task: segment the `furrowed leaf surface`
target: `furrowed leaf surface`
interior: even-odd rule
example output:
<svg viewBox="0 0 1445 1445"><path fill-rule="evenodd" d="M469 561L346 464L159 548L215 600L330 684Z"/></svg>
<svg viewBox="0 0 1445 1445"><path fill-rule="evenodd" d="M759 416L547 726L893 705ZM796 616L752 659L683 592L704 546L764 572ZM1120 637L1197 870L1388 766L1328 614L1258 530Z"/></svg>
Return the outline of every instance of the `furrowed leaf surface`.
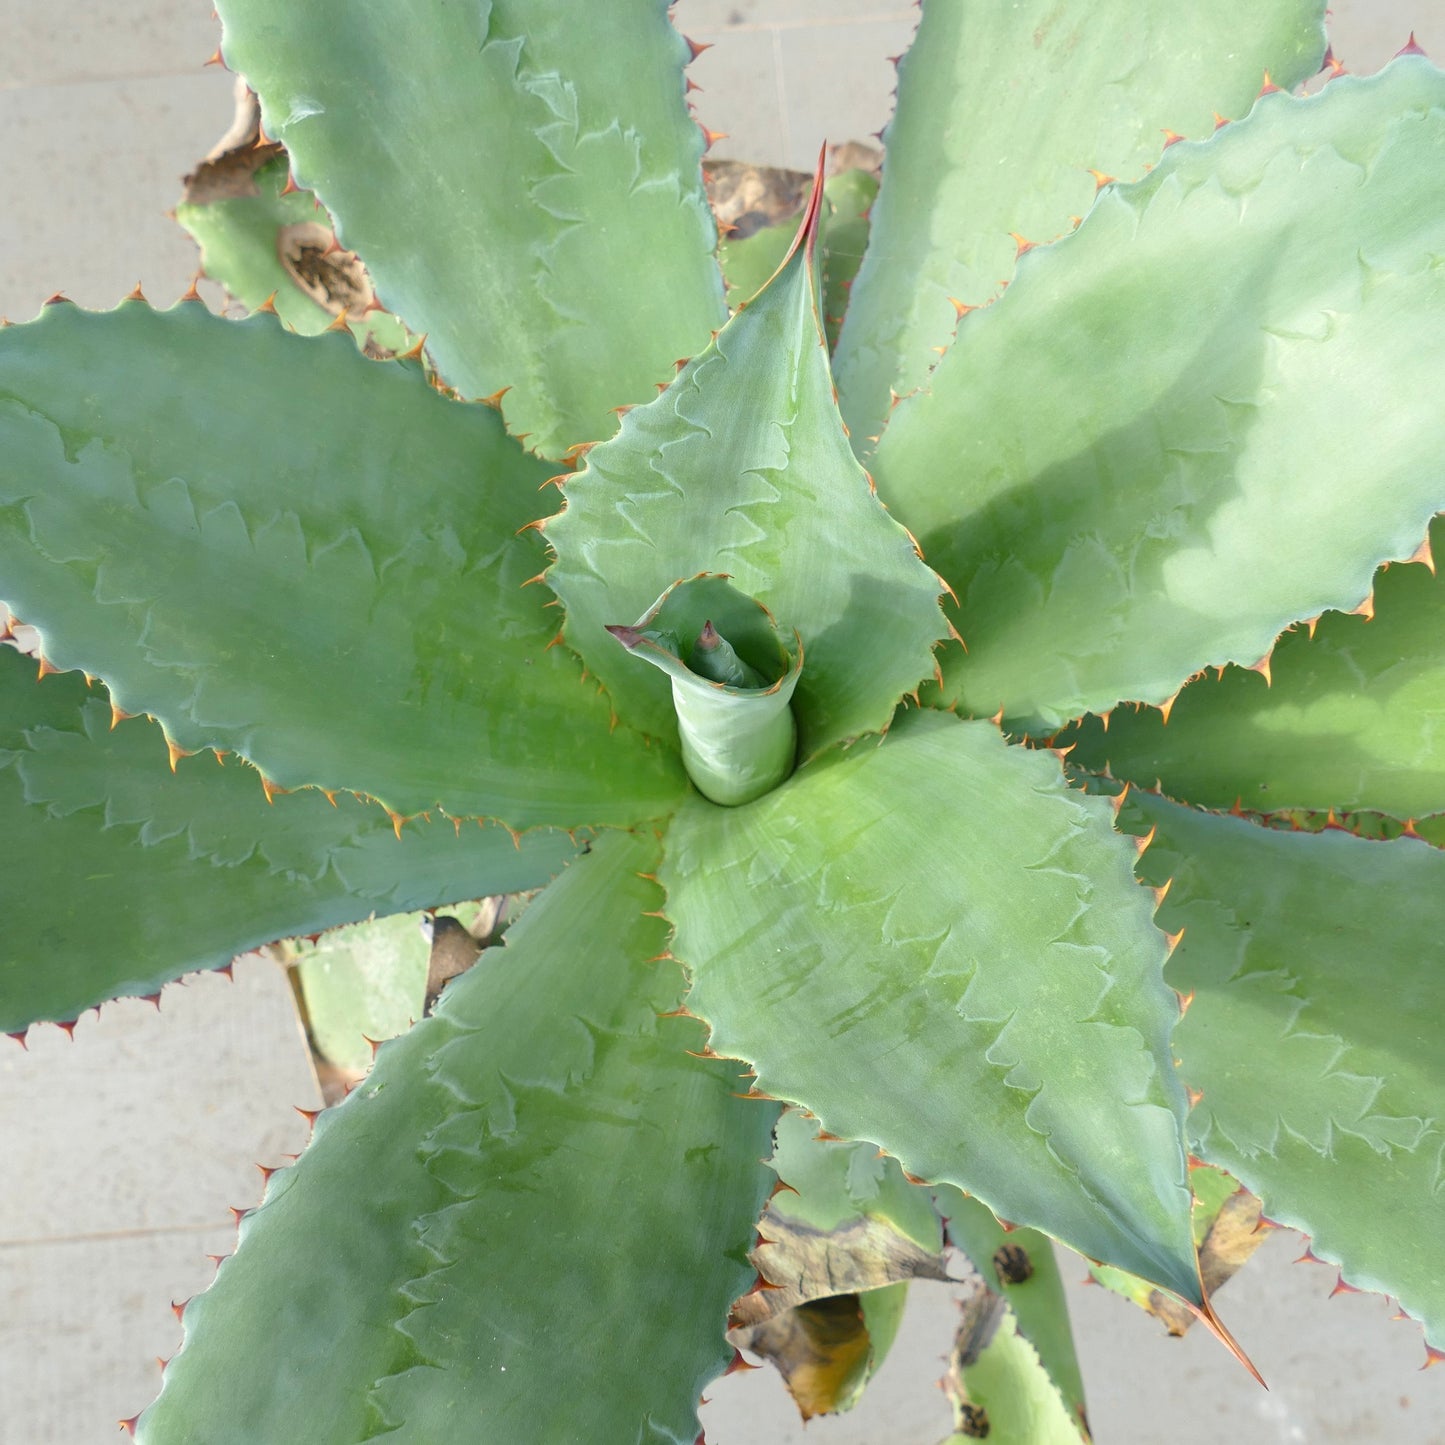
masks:
<svg viewBox="0 0 1445 1445"><path fill-rule="evenodd" d="M0 646L0 874L12 899L0 937L0 1031L17 1031L38 1020L66 1020L117 995L149 995L189 970L218 967L252 946L365 918L545 883L578 848L565 834L537 830L514 840L501 828L419 822L397 838L384 811L343 794L333 808L318 791L282 796L269 806L255 772L232 758L219 768L213 755L179 759L172 777L161 731L139 719L111 728L110 705L77 674L35 681L33 660Z"/></svg>
<svg viewBox="0 0 1445 1445"><path fill-rule="evenodd" d="M621 1440L693 1445L699 1391L729 1360L723 1330L729 1303L752 1277L745 1255L771 1176L762 1164L776 1110L735 1096L736 1071L686 1052L702 1048L702 1031L688 1019L657 1017L675 1006L682 984L674 963L649 961L664 945L656 887L637 875L656 861L656 841L612 834L600 840L512 928L497 960L454 981L431 1018L380 1050L374 1070L340 1107L321 1115L313 1142L296 1166L273 1177L264 1204L243 1223L238 1251L186 1311L187 1342L166 1372L163 1393L139 1423L141 1445L251 1445L262 1439L341 1445L382 1437L411 1441ZM588 920L584 955L577 919Z"/></svg>
<svg viewBox="0 0 1445 1445"><path fill-rule="evenodd" d="M1165 941L1151 923L1152 900L1133 884L1129 847L1112 832L1107 804L1067 789L1053 757L1007 746L994 728L927 712L902 717L886 741L823 758L759 801L731 810L690 803L673 820L663 874L678 955L693 972L689 1007L713 1026L712 1048L755 1066L760 1089L807 1107L833 1134L876 1141L916 1176L956 1184L1011 1221L1039 1227L1090 1256L1129 1267L1198 1302L1182 1133L1185 1106L1167 1045L1178 1005L1161 980Z"/></svg>
<svg viewBox="0 0 1445 1445"><path fill-rule="evenodd" d="M1239 668L1195 679L1180 694L1165 726L1159 713L1116 708L1107 728L1091 717L1078 727L1070 763L1150 787L1159 781L1166 795L1222 810L1238 802L1249 812L1289 809L1380 811L1401 819L1445 811L1445 582L1422 565L1394 566L1378 572L1373 591L1374 618L1326 612L1313 634L1301 627L1282 636L1269 661L1271 679ZM1445 556L1445 521L1432 528L1435 548Z"/></svg>
<svg viewBox="0 0 1445 1445"><path fill-rule="evenodd" d="M961 599L959 627L970 652L947 658L945 697L982 716L1002 709L1019 727L1044 730L1126 698L1161 704L1204 665L1254 664L1292 621L1359 604L1380 561L1412 556L1445 495L1440 333L1445 317L1445 77L1423 60L1406 57L1369 80L1342 79L1302 102L1274 94L1207 143L1172 146L1146 181L1105 192L1075 235L1027 258L1007 295L966 322L924 393L900 404L876 455L877 485Z"/></svg>
<svg viewBox="0 0 1445 1445"><path fill-rule="evenodd" d="M1315 72L1324 49L1322 0L1290 0L1268 5L1239 0L1184 7L1167 0L1021 0L1005 5L961 5L932 0L924 6L917 39L900 64L897 109L888 129L885 182L873 212L873 234L840 340L837 361L843 413L861 456L869 451L888 418L891 390L902 396L924 384L940 349L953 343L958 304L980 307L999 293L1013 275L1019 240L1051 242L1095 201L1096 176L1136 180L1157 160L1169 132L1194 138L1210 135L1216 112L1232 119L1247 113L1267 72L1286 90Z"/></svg>
<svg viewBox="0 0 1445 1445"><path fill-rule="evenodd" d="M566 510L545 528L558 557L547 578L567 608L566 639L609 690L623 719L655 736L676 737L668 679L626 655L604 627L634 623L673 582L700 572L728 573L737 589L765 605L783 629L800 633L806 658L793 704L804 758L845 738L886 726L899 697L933 669L932 645L946 634L936 575L919 559L912 540L871 494L870 481L851 453L834 405L809 246L801 243L767 288L747 304L654 402L629 412L617 437L588 451L585 470L566 482Z"/></svg>
<svg viewBox="0 0 1445 1445"><path fill-rule="evenodd" d="M1416 839L1365 840L1335 829L1319 834L1286 832L1196 811L1136 791L1120 819L1157 828L1155 842L1141 857L1141 873L1151 883L1174 877L1159 921L1185 934L1169 965L1169 982L1193 998L1173 1038L1185 1082L1203 1094L1189 1118L1192 1148L1257 1193L1269 1218L1308 1233L1314 1253L1341 1266L1348 1283L1396 1297L1436 1347L1445 1347L1445 1260L1439 1248L1440 1195L1445 1187L1445 1077L1438 1032L1445 1001L1445 853Z"/></svg>
<svg viewBox="0 0 1445 1445"><path fill-rule="evenodd" d="M545 456L612 433L611 408L647 399L678 358L697 352L726 315L713 251L717 232L706 204L699 165L705 140L683 102L688 43L671 27L663 0L618 0L602 9L586 0L489 0L467 5L421 0L408 6L404 25L383 0L221 0L225 59L260 95L266 134L287 146L299 181L316 192L338 222L343 243L361 254L386 305L421 333L447 382L472 398L511 388L503 403L509 427Z"/></svg>
<svg viewBox="0 0 1445 1445"><path fill-rule="evenodd" d="M129 301L107 315L51 305L36 322L0 334L0 594L19 617L41 629L50 662L103 677L124 712L154 714L181 748L239 751L279 786L359 790L407 817L429 809L499 818L513 827L626 823L659 814L685 785L679 763L625 728L612 731L610 710L564 649L547 647L559 624L543 586L522 586L546 566L536 534L515 532L535 517L545 468L507 439L495 411L439 398L416 367L363 359L349 336L289 337L270 316L225 323L194 303L161 314Z"/></svg>

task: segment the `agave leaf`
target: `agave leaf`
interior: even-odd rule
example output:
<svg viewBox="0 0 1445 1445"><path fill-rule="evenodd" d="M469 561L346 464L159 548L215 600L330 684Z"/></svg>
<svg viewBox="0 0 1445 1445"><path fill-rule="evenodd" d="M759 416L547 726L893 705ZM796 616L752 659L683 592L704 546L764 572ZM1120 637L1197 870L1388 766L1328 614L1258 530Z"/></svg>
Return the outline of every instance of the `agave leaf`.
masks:
<svg viewBox="0 0 1445 1445"><path fill-rule="evenodd" d="M1240 668L1198 678L1182 691L1165 724L1159 713L1116 709L1106 731L1099 719L1087 719L1069 739L1077 744L1070 763L1149 786L1158 781L1167 795L1224 810L1239 802L1249 812L1307 809L1375 810L1403 819L1445 811L1445 579L1419 565L1387 567L1375 576L1372 618L1327 612L1313 629L1298 628L1282 636L1269 661L1270 679ZM1445 521L1435 522L1432 540L1445 555Z"/></svg>
<svg viewBox="0 0 1445 1445"><path fill-rule="evenodd" d="M900 64L897 110L885 134L888 159L870 246L839 343L838 373L844 416L860 454L870 450L888 415L891 391L904 396L924 383L940 349L952 343L959 304L979 307L995 297L1013 275L1019 240L1052 241L1092 205L1099 177L1138 178L1157 160L1167 135L1208 136L1216 113L1235 119L1249 110L1267 71L1281 87L1290 88L1317 70L1324 49L1323 0L1221 0L1183 7L1168 0L1018 0L1006 5L961 5L928 0L914 45Z"/></svg>
<svg viewBox="0 0 1445 1445"><path fill-rule="evenodd" d="M1211 1295L1231 1279L1249 1260L1266 1238L1258 1199L1225 1172L1197 1161L1191 1161L1190 1183L1194 1191L1193 1224L1203 1283ZM1175 1301L1135 1276L1109 1267L1093 1266L1092 1278L1157 1317L1171 1336L1183 1336L1196 1320Z"/></svg>
<svg viewBox="0 0 1445 1445"><path fill-rule="evenodd" d="M618 0L603 10L585 0L559 0L545 6L506 0L463 6L417 0L399 25L394 7L376 0L221 0L225 58L261 97L266 134L286 146L297 174L337 219L344 244L361 254L387 306L422 333L446 381L470 398L510 389L503 403L510 429L552 458L613 430L612 408L646 399L677 358L697 352L725 315L713 251L716 235L698 170L705 139L685 108L683 69L691 54L659 0Z"/></svg>
<svg viewBox="0 0 1445 1445"><path fill-rule="evenodd" d="M341 1106L324 1114L302 1160L271 1180L264 1203L242 1223L239 1249L185 1313L186 1341L137 1432L142 1444L305 1439L309 1445L343 1445L390 1432L430 1442L485 1428L488 1439L693 1440L699 1391L728 1361L723 1325L728 1304L750 1277L743 1257L770 1178L761 1163L775 1111L738 1097L735 1070L688 1054L701 1048L701 1031L690 1020L657 1016L675 1006L682 984L675 965L648 960L665 945L654 886L638 876L655 859L655 841L609 834L560 878L509 932L497 964L465 974L444 996L434 1016L380 1050L372 1073ZM576 919L589 920L583 960Z"/></svg>
<svg viewBox="0 0 1445 1445"><path fill-rule="evenodd" d="M1274 94L1206 143L1173 146L1145 182L1106 191L1075 235L1026 259L1015 284L992 308L968 317L929 390L899 405L875 459L880 494L908 523L961 600L960 629L970 652L946 659L946 697L983 716L1002 708L1020 727L1048 729L1126 698L1161 704L1204 665L1254 664L1293 621L1361 603L1380 561L1414 554L1445 494L1439 460L1445 441L1438 336L1445 319L1445 77L1420 58L1404 58L1369 80L1340 79L1305 101Z"/></svg>
<svg viewBox="0 0 1445 1445"><path fill-rule="evenodd" d="M823 232L823 318L830 354L836 350L844 317L850 305L852 289L867 250L871 229L871 210L879 191L879 179L876 173L856 167L838 173L825 182L824 193L829 209Z"/></svg>
<svg viewBox="0 0 1445 1445"><path fill-rule="evenodd" d="M1178 1006L1161 981L1164 939L1151 923L1152 900L1132 883L1130 848L1112 832L1108 804L1067 789L1052 756L1009 747L991 726L926 712L903 717L885 742L821 758L764 798L734 810L691 802L673 820L662 876L676 930L673 949L693 972L689 1007L713 1026L712 1048L755 1066L760 1089L808 1108L836 1135L874 1140L917 1176L963 1187L1011 1221L1038 1227L1094 1258L1127 1267L1198 1303L1182 1130L1185 1106L1167 1044Z"/></svg>
<svg viewBox="0 0 1445 1445"><path fill-rule="evenodd" d="M1285 832L1184 808L1156 796L1131 793L1120 818L1157 831L1140 864L1146 881L1174 879L1159 921L1185 934L1169 964L1169 981L1192 999L1173 1039L1185 1081L1201 1094L1189 1119L1193 1149L1257 1193L1269 1218L1306 1232L1316 1255L1341 1265L1347 1283L1391 1295L1423 1324L1433 1345L1445 1348L1445 1260L1438 1246L1445 1083L1438 1024L1445 1010L1445 853L1414 838L1372 842L1335 829L1319 834Z"/></svg>
<svg viewBox="0 0 1445 1445"><path fill-rule="evenodd" d="M802 649L796 635L788 640L762 605L740 594L724 577L705 574L675 583L633 627L608 627L608 631L632 654L669 676L685 768L700 792L718 804L731 805L749 801L776 786L792 772L796 751L796 727L790 705L803 665Z"/></svg>
<svg viewBox="0 0 1445 1445"><path fill-rule="evenodd" d="M767 1215L797 1220L822 1233L832 1233L859 1220L879 1221L896 1238L907 1241L920 1250L937 1255L943 1244L942 1224L928 1191L906 1180L898 1163L870 1143L820 1137L817 1122L795 1109L785 1109L775 1128L775 1146L770 1165L786 1188L771 1197Z"/></svg>
<svg viewBox="0 0 1445 1445"><path fill-rule="evenodd" d="M1040 1369L1064 1407L1065 1417L1074 1423L1075 1438L1088 1435L1083 1381L1075 1350L1062 1277L1051 1241L1037 1230L1017 1228L1006 1230L983 1204L946 1185L935 1192L937 1207L944 1216L948 1239L969 1257L983 1284L1009 1314L1038 1364L1021 1373L1030 1380L1033 1368ZM987 1394L993 1391L988 1369L977 1376L969 1374L973 1362L959 1356L972 1354L963 1333L976 1323L983 1324L983 1309L978 1303L965 1306L965 1320L951 1369L955 1386L963 1386L963 1398L971 1398L975 1383ZM1018 1368L1030 1356L1016 1344L1004 1343L998 1351ZM1025 1395L1039 1395L1040 1415L1052 1414L1042 1409L1042 1390L1031 1387ZM1003 1311L995 1311L991 1327L996 1327ZM1019 1435L1019 1445L1028 1445L1031 1436ZM993 1423L1002 1429L1008 1416ZM981 1351L987 1349L987 1341L979 1341Z"/></svg>
<svg viewBox="0 0 1445 1445"><path fill-rule="evenodd" d="M306 940L288 949L304 1003L307 1031L316 1053L342 1070L365 1070L371 1062L374 1043L401 1035L425 1014L431 945L426 933L438 925L423 914L406 912L331 931L313 942ZM469 939L465 926L452 917L451 924Z"/></svg>
<svg viewBox="0 0 1445 1445"><path fill-rule="evenodd" d="M869 241L869 210L878 192L878 178L873 172L854 167L829 176L824 183L824 211L821 227L822 316L830 354L835 347L852 286ZM743 304L761 290L786 257L806 207L800 205L797 211L777 222L739 238L725 238L719 246L719 260L732 301Z"/></svg>
<svg viewBox="0 0 1445 1445"><path fill-rule="evenodd" d="M771 1199L760 1226L761 1241L753 1256L762 1277L778 1288L744 1297L735 1307L729 1339L739 1347L764 1355L780 1370L803 1418L853 1408L892 1346L902 1319L909 1280L948 1278L939 1218L926 1191L906 1181L898 1164L870 1144L818 1138L815 1125L795 1110L785 1110L776 1127L772 1165L783 1186Z"/></svg>
<svg viewBox="0 0 1445 1445"><path fill-rule="evenodd" d="M1090 1438L1071 1414L1033 1345L1020 1331L1018 1319L1008 1310L1000 1309L998 1298L987 1291L967 1301L943 1384L955 1410L955 1432L943 1445L968 1445L969 1441L986 1438L994 1445L1075 1445Z"/></svg>
<svg viewBox="0 0 1445 1445"><path fill-rule="evenodd" d="M172 776L161 730L137 718L112 728L109 702L77 674L35 680L33 660L0 646L0 874L12 899L0 938L0 1031L19 1030L38 1020L65 1020L116 995L150 995L186 971L222 966L248 947L365 918L545 883L578 848L565 834L536 830L515 841L501 828L418 823L397 837L385 812L342 794L333 808L318 791L278 797L269 805L255 772L231 758L220 768L213 757L179 758Z"/></svg>
<svg viewBox="0 0 1445 1445"><path fill-rule="evenodd" d="M782 1183L763 1214L753 1260L771 1288L749 1294L735 1304L728 1338L739 1348L762 1355L778 1368L804 1419L852 1408L891 1347L900 1322L910 1279L948 1279L940 1222L927 1191L908 1183L897 1163L871 1144L819 1138L816 1123L794 1110L785 1110L777 1125L771 1166Z"/></svg>
<svg viewBox="0 0 1445 1445"><path fill-rule="evenodd" d="M399 816L433 810L500 818L515 828L631 822L660 813L686 785L678 760L613 723L607 701L583 683L576 659L548 645L558 625L543 588L522 586L546 564L531 522L546 469L507 439L495 411L438 397L415 366L365 360L347 336L291 337L270 316L223 322L193 302L160 314L133 300L104 315L55 304L34 323L0 331L0 593L17 615L40 629L50 662L103 677L124 712L154 714L181 749L238 751L281 787L313 786L371 794Z"/></svg>
<svg viewBox="0 0 1445 1445"><path fill-rule="evenodd" d="M704 174L709 200L720 229L718 256L731 309L743 305L759 292L786 258L809 202L812 178L807 172L727 160L704 162Z"/></svg>
<svg viewBox="0 0 1445 1445"><path fill-rule="evenodd" d="M901 693L931 672L933 643L945 635L936 576L920 560L910 536L880 506L847 443L836 412L817 306L813 258L816 206L787 261L771 282L653 402L628 413L617 437L588 451L584 470L566 481L566 509L545 525L558 558L547 577L567 608L565 638L608 689L623 719L655 736L676 736L670 688L663 674L637 667L605 629L638 617L675 581L706 572L730 575L737 589L765 606L786 635L800 634L807 658L794 698L802 754L807 757L842 739L885 726Z"/></svg>
<svg viewBox="0 0 1445 1445"><path fill-rule="evenodd" d="M231 180L223 190L190 177L186 197L175 207L176 220L199 245L203 272L252 311L270 300L282 322L304 335L315 335L343 316L360 343L373 355L405 351L415 340L402 323L376 303L369 279L355 254L332 249L336 241L330 220L312 193L293 186L288 192L289 159L282 150L268 155L264 148L251 151L262 163L238 179L234 164L226 171Z"/></svg>

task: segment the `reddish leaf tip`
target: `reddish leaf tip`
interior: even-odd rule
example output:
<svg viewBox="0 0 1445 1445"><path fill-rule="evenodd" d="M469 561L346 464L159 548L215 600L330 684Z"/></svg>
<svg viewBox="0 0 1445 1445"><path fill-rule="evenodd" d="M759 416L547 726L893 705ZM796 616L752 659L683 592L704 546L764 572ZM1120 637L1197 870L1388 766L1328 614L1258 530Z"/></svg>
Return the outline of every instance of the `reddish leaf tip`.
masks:
<svg viewBox="0 0 1445 1445"><path fill-rule="evenodd" d="M1267 1384L1257 1368L1236 1341L1215 1312L1206 1294L1201 1304L1195 1304L1187 1300L1181 1301L1185 1306L1245 1368L1248 1372L1263 1388L1268 1389Z"/></svg>

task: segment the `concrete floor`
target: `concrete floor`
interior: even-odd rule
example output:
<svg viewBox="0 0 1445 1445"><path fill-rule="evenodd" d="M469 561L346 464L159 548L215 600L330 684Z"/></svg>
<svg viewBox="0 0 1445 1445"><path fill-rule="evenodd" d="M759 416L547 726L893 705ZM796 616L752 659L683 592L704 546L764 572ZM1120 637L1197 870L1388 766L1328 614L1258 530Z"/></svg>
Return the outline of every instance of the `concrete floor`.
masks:
<svg viewBox="0 0 1445 1445"><path fill-rule="evenodd" d="M202 1287L235 1236L228 1208L255 1202L261 1179L254 1169L300 1147L305 1131L292 1106L314 1107L318 1094L284 980L269 962L240 963L234 984L213 975L166 989L159 1008L127 1001L80 1020L73 1043L51 1026L32 1029L27 1052L0 1039L0 1139L6 1163L0 1209L0 1445L78 1445L113 1438L117 1420L142 1408L158 1385L157 1365L180 1341L171 1305ZM162 305L184 290L194 263L191 244L165 217L181 177L225 127L230 113L229 77L200 67L218 40L207 0L149 0L119 9L96 0L74 0L62 10L39 0L2 0L0 25L0 314L25 320L57 287L89 307L107 307L138 281ZM1206 1337L1167 1341L1153 1323L1100 1289L1076 1289L1072 1299L1097 1439L1110 1445L1349 1441L1445 1445L1445 1369L1421 1375L1422 1349L1414 1326L1390 1323L1386 1302L1358 1294L1328 1299L1334 1273L1292 1262L1297 1240L1274 1238L1221 1299L1222 1310L1273 1386L1265 1395ZM731 136L715 153L808 167L822 139L862 138L885 121L894 74L886 58L904 47L916 16L911 7L864 0L679 0L678 24L696 39L717 42L693 67L702 119ZM919 1286L896 1351L858 1412L808 1426L810 1445L936 1445L949 1423L936 1380L952 1323L947 1290ZM1445 56L1445 0L1342 0L1335 8L1336 48L1351 70L1369 71L1399 47L1412 23L1426 49ZM805 1438L774 1377L764 1372L718 1382L703 1418L713 1445L782 1445Z"/></svg>

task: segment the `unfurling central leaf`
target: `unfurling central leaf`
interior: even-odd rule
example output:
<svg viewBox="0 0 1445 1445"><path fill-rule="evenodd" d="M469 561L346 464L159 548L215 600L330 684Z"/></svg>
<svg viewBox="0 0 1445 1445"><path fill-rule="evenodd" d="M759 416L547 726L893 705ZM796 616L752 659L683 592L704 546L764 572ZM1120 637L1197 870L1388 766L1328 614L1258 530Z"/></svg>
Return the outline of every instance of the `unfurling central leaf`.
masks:
<svg viewBox="0 0 1445 1445"><path fill-rule="evenodd" d="M792 773L796 752L796 729L790 703L802 669L803 645L796 633L787 639L765 607L733 588L724 575L705 573L674 583L634 626L610 626L606 629L631 652L669 675L686 770L697 788L712 801L729 807L748 802L771 790Z"/></svg>

